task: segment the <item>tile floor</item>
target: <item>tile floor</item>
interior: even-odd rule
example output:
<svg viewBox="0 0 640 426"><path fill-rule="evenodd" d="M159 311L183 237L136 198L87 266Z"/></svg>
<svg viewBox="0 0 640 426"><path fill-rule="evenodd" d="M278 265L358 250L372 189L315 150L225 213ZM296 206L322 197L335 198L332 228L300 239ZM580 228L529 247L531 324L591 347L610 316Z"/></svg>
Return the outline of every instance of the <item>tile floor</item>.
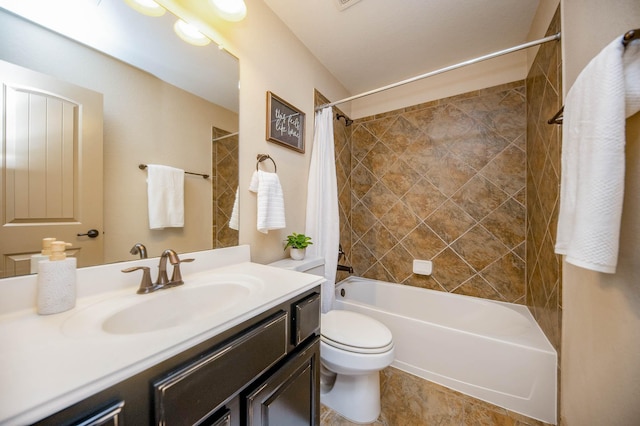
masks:
<svg viewBox="0 0 640 426"><path fill-rule="evenodd" d="M476 399L417 377L394 368L390 367L381 372L381 399L382 411L380 417L370 426L479 426L543 426L547 424ZM330 409L322 405L321 414L321 426L351 426L356 424L346 420Z"/></svg>

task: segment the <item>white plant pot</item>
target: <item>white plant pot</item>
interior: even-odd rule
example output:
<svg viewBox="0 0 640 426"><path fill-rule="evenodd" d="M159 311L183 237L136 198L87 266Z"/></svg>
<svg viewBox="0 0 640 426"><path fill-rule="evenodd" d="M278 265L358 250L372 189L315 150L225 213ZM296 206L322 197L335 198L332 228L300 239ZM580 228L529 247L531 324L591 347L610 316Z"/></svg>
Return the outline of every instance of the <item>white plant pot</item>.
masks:
<svg viewBox="0 0 640 426"><path fill-rule="evenodd" d="M307 249L302 249L290 248L290 257L295 260L303 260L305 256L305 250Z"/></svg>

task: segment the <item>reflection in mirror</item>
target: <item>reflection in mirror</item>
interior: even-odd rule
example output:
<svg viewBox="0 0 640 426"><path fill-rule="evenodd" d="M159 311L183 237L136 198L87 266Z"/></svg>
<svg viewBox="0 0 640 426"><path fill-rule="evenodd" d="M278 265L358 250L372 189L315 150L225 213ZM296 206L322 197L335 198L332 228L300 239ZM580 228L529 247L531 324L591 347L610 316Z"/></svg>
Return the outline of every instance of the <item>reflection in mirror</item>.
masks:
<svg viewBox="0 0 640 426"><path fill-rule="evenodd" d="M159 256L166 247L182 252L237 245L238 231L230 227L238 181L238 60L213 44L199 48L185 43L173 33L174 16L167 12L161 17L147 17L129 8L123 0L88 1L84 0L0 0L0 78L3 86L0 112L7 124L0 130L2 147L0 189L2 225L0 231L0 277L30 272L30 256L39 251L43 237L54 237L72 243L71 254L77 256L79 266L137 259L139 251L130 252L137 243L144 245L149 257ZM146 172L138 168L138 164L159 164L212 176L208 178L184 175L184 226L149 230ZM50 127L51 117L67 109L72 112L54 120L73 129L64 137L71 141L67 148L54 140L60 132ZM73 152L69 160L56 160L56 169L51 166L50 152ZM79 236L91 228L100 231L99 237ZM87 216L91 206L96 214Z"/></svg>

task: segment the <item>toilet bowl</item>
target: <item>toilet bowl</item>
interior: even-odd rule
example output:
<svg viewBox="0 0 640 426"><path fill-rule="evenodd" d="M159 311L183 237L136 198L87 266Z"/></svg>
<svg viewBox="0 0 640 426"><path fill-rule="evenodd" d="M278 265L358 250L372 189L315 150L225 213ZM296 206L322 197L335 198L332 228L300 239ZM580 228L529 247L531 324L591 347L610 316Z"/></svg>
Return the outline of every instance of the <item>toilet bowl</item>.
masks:
<svg viewBox="0 0 640 426"><path fill-rule="evenodd" d="M370 423L375 421L380 413L380 395L379 372L394 361L394 346L391 332L384 324L372 318L355 312L339 310L332 310L321 315L321 338L320 347L321 369L321 403L325 405L352 422L359 423ZM270 265L324 276L323 259L312 258L299 261L285 259Z"/></svg>
<svg viewBox="0 0 640 426"><path fill-rule="evenodd" d="M394 348L391 333L388 328L378 321L358 313L347 311L333 310L321 315L321 322L321 402L352 422L361 423L370 423L375 421L380 413L380 395L379 372L391 364L394 358Z"/></svg>

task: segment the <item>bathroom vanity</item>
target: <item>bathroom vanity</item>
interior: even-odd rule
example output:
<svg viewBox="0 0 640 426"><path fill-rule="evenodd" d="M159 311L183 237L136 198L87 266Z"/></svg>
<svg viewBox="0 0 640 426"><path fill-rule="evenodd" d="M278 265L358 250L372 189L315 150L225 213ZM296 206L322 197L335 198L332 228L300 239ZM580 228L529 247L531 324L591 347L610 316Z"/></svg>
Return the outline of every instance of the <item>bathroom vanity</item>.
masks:
<svg viewBox="0 0 640 426"><path fill-rule="evenodd" d="M229 265L222 250L213 250L217 257L198 252L194 265L200 261L202 270L189 274L185 266L183 286L146 295L135 295L137 284L128 274L120 274L127 283L121 289L82 290L75 309L61 314L40 317L28 309L0 316L0 338L4 342L0 354L0 424L83 425L193 425L319 425L319 385L320 277L259 265L245 260ZM200 312L199 301L212 295L229 296L229 303L206 303L212 308ZM117 272L130 264L153 263L157 258L117 265ZM156 320L159 306L172 321ZM98 275L109 276L111 271L100 270L92 277L99 281ZM91 278L79 270L79 284ZM183 303L189 303L191 315L183 315ZM236 249L248 254L248 248L241 247ZM140 319L144 325L128 323ZM110 268L106 265L89 269Z"/></svg>

